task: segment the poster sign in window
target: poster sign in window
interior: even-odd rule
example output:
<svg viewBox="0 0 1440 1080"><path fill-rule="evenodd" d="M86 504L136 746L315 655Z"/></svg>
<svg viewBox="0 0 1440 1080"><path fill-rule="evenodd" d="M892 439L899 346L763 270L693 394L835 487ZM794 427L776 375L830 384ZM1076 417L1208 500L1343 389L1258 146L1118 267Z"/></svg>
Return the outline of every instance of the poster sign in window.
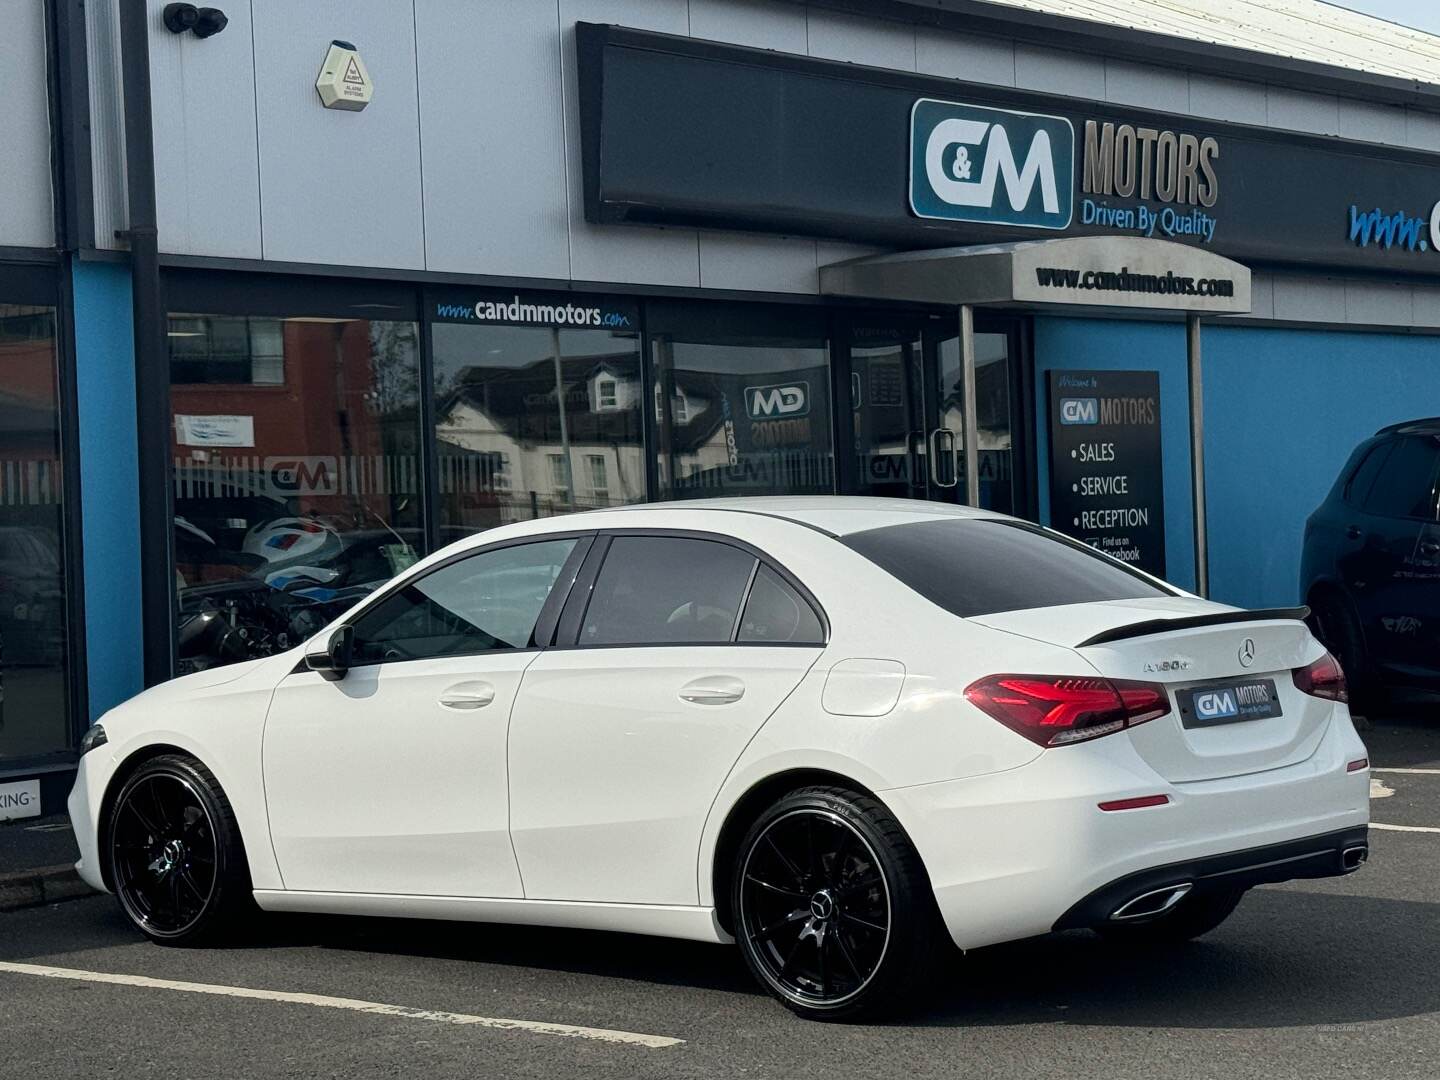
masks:
<svg viewBox="0 0 1440 1080"><path fill-rule="evenodd" d="M1048 380L1051 506L1051 526L1120 560L1162 577L1166 571L1159 380L1157 371L1049 371Z"/></svg>

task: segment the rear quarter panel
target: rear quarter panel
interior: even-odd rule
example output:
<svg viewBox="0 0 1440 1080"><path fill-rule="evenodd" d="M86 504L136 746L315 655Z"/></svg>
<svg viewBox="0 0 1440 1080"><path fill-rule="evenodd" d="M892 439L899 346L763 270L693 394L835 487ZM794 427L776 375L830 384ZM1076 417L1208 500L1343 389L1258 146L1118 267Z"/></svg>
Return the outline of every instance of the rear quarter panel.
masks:
<svg viewBox="0 0 1440 1080"><path fill-rule="evenodd" d="M964 698L965 687L982 676L1008 671L1090 675L1094 671L1074 651L980 626L947 613L836 541L826 539L823 547L787 564L824 605L831 624L830 644L804 679L749 742L716 795L702 838L698 869L701 903L714 903L712 868L721 831L735 806L753 787L778 774L795 770L823 770L848 779L885 799L886 790L1003 772L1023 766L1042 753L1039 747L982 713ZM882 715L837 715L824 708L825 683L835 665L852 659L893 660L905 666L903 682L895 705Z"/></svg>

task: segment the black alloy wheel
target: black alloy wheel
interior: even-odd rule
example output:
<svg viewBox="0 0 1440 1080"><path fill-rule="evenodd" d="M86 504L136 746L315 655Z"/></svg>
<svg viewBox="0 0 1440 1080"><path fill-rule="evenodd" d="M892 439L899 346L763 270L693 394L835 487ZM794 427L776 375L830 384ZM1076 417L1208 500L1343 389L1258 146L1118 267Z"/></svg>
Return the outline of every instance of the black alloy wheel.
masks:
<svg viewBox="0 0 1440 1080"><path fill-rule="evenodd" d="M898 1006L926 972L938 921L930 888L913 848L889 812L870 797L836 788L809 788L782 799L750 829L737 861L733 908L737 936L752 972L782 1002L804 1017L839 1020Z"/></svg>
<svg viewBox="0 0 1440 1080"><path fill-rule="evenodd" d="M233 927L233 917L254 903L233 812L212 775L197 763L179 756L163 756L144 763L128 778L115 800L108 818L109 881L125 913L142 932L157 942L191 944L216 936L219 931Z"/></svg>

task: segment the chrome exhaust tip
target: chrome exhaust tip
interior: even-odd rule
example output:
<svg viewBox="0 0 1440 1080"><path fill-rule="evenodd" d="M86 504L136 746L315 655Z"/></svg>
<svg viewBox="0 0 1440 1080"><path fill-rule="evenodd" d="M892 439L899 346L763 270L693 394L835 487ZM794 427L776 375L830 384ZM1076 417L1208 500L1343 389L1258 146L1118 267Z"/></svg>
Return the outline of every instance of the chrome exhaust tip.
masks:
<svg viewBox="0 0 1440 1080"><path fill-rule="evenodd" d="M1193 889L1193 882L1177 883L1142 893L1132 898L1114 910L1108 917L1110 921L1124 921L1144 919L1159 916L1173 909Z"/></svg>
<svg viewBox="0 0 1440 1080"><path fill-rule="evenodd" d="M1342 870L1348 873L1358 870L1368 859L1368 845L1355 845L1342 850L1340 857Z"/></svg>

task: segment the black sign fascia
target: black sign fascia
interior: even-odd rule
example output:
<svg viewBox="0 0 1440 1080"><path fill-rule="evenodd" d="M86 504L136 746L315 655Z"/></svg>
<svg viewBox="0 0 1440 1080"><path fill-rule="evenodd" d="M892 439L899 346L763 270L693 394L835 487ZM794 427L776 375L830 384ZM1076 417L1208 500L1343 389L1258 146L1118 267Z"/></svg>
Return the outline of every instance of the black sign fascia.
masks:
<svg viewBox="0 0 1440 1080"><path fill-rule="evenodd" d="M1060 235L1148 235L1201 246L1241 261L1440 275L1440 251L1430 240L1429 219L1440 195L1440 156L1406 148L1360 143L1175 115L594 24L577 24L581 134L586 218L593 222L749 229L911 247L1031 240ZM1061 231L919 218L909 202L911 110L922 97L1068 118L1074 128L1073 223ZM1111 212L1143 205L1158 215L1167 203L1089 194L1082 190L1087 121L1156 129L1217 141L1215 205L1174 205L1180 213L1202 212L1214 221L1211 236L1142 232L1139 224L1087 221L1085 200ZM1351 207L1361 222L1352 240Z"/></svg>
<svg viewBox="0 0 1440 1080"><path fill-rule="evenodd" d="M1054 371L1048 371L1050 470L1050 518L1052 527L1129 564L1163 578L1166 569L1159 377L1155 371Z"/></svg>

